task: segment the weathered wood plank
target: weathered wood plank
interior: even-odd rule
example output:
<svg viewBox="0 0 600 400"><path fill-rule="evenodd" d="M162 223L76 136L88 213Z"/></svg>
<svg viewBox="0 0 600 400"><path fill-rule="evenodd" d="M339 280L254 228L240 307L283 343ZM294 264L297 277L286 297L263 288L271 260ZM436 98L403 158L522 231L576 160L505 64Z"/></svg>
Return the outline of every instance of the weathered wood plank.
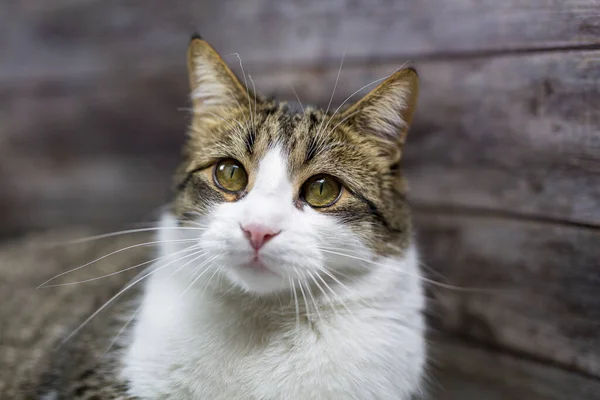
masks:
<svg viewBox="0 0 600 400"><path fill-rule="evenodd" d="M600 298L597 293L600 282L600 230L480 216L476 217L466 214L428 213L417 212L416 224L421 238L420 246L426 272L431 269L431 279L467 289L453 290L431 285L433 315L443 328L484 342L592 375L600 378Z"/></svg>
<svg viewBox="0 0 600 400"><path fill-rule="evenodd" d="M52 160L45 157L17 155L6 158L5 153L0 151L4 159L0 164L0 237L24 233L30 230L36 230L77 225L90 225L107 229L128 224L144 223L156 221L159 215L159 208L167 203L171 197L171 176L177 162L175 157L166 158L161 156L136 156L114 157L106 156L60 160Z"/></svg>
<svg viewBox="0 0 600 400"><path fill-rule="evenodd" d="M435 208L464 208L490 210L533 218L552 219L569 223L600 225L600 115L596 106L600 103L600 51L510 56L417 63L422 80L421 98L417 117L406 148L405 165L411 183L413 202ZM150 209L165 199L166 178L175 164L188 116L177 107L186 106L187 79L183 67L138 74L134 71L96 75L65 81L49 78L30 81L24 90L19 81L0 90L0 100L8 106L0 109L0 139L0 193L1 213L10 217L13 226L29 226L35 218L19 216L22 205L35 199L31 206L43 207L49 192L53 193L57 206L70 195L33 182L49 181L50 174L61 175L68 169L80 179L69 186L73 193L82 193L94 183L90 177L86 185L85 170L94 170L97 158L109 159L117 152L124 164L129 156L164 155L165 160L154 176L149 176L135 164L121 166L129 172L113 184L110 195L81 203L81 218L71 219L76 202L68 200L44 226L54 223L84 222L86 209L90 214L103 198L116 207L118 194L140 204L138 210ZM338 69L325 67L263 72L250 70L260 90L294 100L290 85L294 85L303 101L327 104ZM392 71L397 65L354 64L343 69L334 101L337 105L357 88ZM139 180L142 175L147 189L133 192L130 182ZM108 218L118 210L105 213Z"/></svg>
<svg viewBox="0 0 600 400"><path fill-rule="evenodd" d="M600 51L510 56L437 62L415 62L422 80L420 101L414 127L409 135L404 164L412 187L412 197L415 203L442 206L481 208L582 223L600 224ZM259 88L289 99L295 99L289 84L295 86L302 100L327 105L338 68L312 69L303 69L263 74L258 71L252 74ZM395 70L396 65L360 65L343 68L334 101L337 105L356 89Z"/></svg>
<svg viewBox="0 0 600 400"><path fill-rule="evenodd" d="M430 380L431 392L428 397L432 400L554 400L600 400L600 381L554 367L477 347L457 340L436 338L432 340L433 373Z"/></svg>
<svg viewBox="0 0 600 400"><path fill-rule="evenodd" d="M424 1L348 0L298 2L290 0L250 0L189 2L185 1L164 2L153 0L137 5L114 0L77 2L60 0L50 3L28 1L12 2L3 5L0 17L4 41L1 50L3 60L0 75L9 80L17 75L22 76L54 74L64 76L114 68L125 69L171 64L182 65L185 47L191 32L198 30L225 53L239 52L245 62L263 64L332 61L337 63L343 53L353 59L402 57L414 59L422 56L595 45L600 44L600 0L571 0L567 2L543 0L507 0L500 2L493 0L428 0Z"/></svg>

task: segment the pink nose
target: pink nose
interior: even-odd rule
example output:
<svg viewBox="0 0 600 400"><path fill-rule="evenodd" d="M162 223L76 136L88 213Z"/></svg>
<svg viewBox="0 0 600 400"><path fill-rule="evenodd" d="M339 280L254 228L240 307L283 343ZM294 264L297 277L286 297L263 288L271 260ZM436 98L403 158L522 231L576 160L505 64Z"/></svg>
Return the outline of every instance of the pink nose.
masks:
<svg viewBox="0 0 600 400"><path fill-rule="evenodd" d="M280 231L271 229L263 225L257 224L247 224L249 225L240 226L246 237L249 241L251 245L255 250L259 250L264 244L274 237L280 233Z"/></svg>

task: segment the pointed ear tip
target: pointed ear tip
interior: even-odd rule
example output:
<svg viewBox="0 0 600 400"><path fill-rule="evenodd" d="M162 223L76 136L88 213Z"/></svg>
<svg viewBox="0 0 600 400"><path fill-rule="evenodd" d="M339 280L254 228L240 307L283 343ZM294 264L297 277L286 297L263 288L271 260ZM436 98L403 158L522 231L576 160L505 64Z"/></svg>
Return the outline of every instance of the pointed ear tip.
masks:
<svg viewBox="0 0 600 400"><path fill-rule="evenodd" d="M189 42L191 43L197 40L204 40L200 34L196 31L191 36Z"/></svg>
<svg viewBox="0 0 600 400"><path fill-rule="evenodd" d="M408 71L415 75L416 78L419 78L419 75L416 69L417 68L412 67L408 67L405 69L408 73Z"/></svg>
<svg viewBox="0 0 600 400"><path fill-rule="evenodd" d="M412 67L407 67L399 70L394 73L390 78L390 80L395 81L409 81L413 84L418 85L419 80L419 76L416 69Z"/></svg>

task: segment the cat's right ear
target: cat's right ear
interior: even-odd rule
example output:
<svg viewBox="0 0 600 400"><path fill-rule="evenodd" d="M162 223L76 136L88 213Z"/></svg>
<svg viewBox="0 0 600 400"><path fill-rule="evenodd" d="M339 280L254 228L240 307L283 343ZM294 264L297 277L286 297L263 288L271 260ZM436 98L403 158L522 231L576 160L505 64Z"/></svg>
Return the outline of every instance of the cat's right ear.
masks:
<svg viewBox="0 0 600 400"><path fill-rule="evenodd" d="M193 103L194 115L205 116L225 113L234 109L238 109L245 106L253 95L245 88L216 51L204 40L198 35L194 35L190 41L187 56L188 71L191 90L191 98Z"/></svg>

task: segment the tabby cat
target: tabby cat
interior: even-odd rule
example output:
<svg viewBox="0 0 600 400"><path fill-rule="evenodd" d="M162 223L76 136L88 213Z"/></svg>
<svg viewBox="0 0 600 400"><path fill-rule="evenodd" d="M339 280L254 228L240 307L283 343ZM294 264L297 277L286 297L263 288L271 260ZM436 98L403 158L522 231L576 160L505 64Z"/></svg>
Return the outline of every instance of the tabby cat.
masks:
<svg viewBox="0 0 600 400"><path fill-rule="evenodd" d="M160 259L124 287L127 296L143 284L143 290L111 317L105 332L87 333L86 326L58 350L58 355L28 389L45 398L233 399L408 399L419 393L426 356L423 315L424 298L400 163L402 150L418 95L418 78L414 69L397 70L353 106L331 112L262 98L240 81L207 42L195 36L189 44L188 63L193 113L181 164L175 175L177 193L157 227ZM124 325L108 356L88 348L111 341L119 327Z"/></svg>

